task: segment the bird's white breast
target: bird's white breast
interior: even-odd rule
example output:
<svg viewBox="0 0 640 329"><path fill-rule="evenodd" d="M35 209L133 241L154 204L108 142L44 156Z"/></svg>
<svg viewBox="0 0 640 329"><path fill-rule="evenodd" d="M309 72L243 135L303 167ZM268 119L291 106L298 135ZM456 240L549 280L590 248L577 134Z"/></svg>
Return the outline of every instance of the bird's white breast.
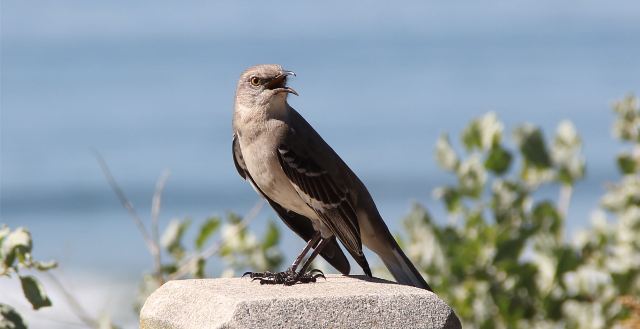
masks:
<svg viewBox="0 0 640 329"><path fill-rule="evenodd" d="M277 146L267 138L266 134L262 134L250 142L243 139L242 134L238 134L243 157L248 171L258 188L270 198L285 208L293 211L312 219L316 219L316 214L300 197L284 172L277 157Z"/></svg>

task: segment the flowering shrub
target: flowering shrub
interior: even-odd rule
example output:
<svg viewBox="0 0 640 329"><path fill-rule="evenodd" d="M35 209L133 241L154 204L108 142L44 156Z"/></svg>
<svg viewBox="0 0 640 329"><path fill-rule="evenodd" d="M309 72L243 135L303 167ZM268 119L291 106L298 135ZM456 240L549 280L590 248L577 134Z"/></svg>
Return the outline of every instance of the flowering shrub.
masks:
<svg viewBox="0 0 640 329"><path fill-rule="evenodd" d="M581 153L581 140L573 124L567 121L560 123L552 139L548 142L539 128L526 124L514 129L512 150L504 141L504 126L492 112L471 122L462 133L463 156L457 153L445 134L436 142L436 158L439 165L456 177L456 183L438 188L433 192L444 204L450 221L443 225L435 222L425 208L416 205L404 222L406 231L403 243L409 255L426 275L438 294L452 306L467 328L608 328L617 324L627 326L637 324L638 314L631 316L632 309L638 310L640 291L640 111L636 98L630 96L614 105L616 116L613 135L631 146L631 150L620 154L616 161L622 176L620 181L610 186L602 198L600 210L593 215L591 227L579 232L571 239L566 239L564 229L566 216L574 186L585 174L585 161ZM548 191L556 189L558 197L549 197Z"/></svg>

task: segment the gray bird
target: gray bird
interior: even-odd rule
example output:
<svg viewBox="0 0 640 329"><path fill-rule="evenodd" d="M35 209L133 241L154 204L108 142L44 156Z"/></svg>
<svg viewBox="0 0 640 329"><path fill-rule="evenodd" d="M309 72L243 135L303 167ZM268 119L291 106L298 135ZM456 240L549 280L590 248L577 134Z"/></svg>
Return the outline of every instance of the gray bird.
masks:
<svg viewBox="0 0 640 329"><path fill-rule="evenodd" d="M309 243L287 271L279 273L246 273L264 283L277 283L290 284L313 281L323 274L316 270L306 272L312 260L319 254L344 275L350 273L349 263L337 242L336 237L360 266L366 275L371 276L371 271L362 249L363 244L378 255L394 277L399 283L432 290L400 248L381 217L371 196L362 182L302 116L287 103L288 93L298 95L295 90L287 86L288 77L296 74L285 70L279 65L257 65L243 72L237 84L233 122L233 158L239 174L252 185L259 195L265 198L287 226ZM310 249L314 249L298 272L298 267Z"/></svg>

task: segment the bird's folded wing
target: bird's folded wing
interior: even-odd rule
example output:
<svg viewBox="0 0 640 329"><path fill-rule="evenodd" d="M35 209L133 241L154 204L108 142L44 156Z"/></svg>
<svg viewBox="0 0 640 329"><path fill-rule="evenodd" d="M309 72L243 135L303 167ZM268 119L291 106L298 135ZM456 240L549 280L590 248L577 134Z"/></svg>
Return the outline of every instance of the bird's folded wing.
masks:
<svg viewBox="0 0 640 329"><path fill-rule="evenodd" d="M335 180L328 171L319 166L317 162L303 150L296 150L296 143L286 145L282 143L278 148L278 153L281 165L285 173L301 197L319 216L325 225L327 225L342 242L352 255L362 255L362 246L357 216L351 200L350 191Z"/></svg>
<svg viewBox="0 0 640 329"><path fill-rule="evenodd" d="M234 164L240 176L249 181L255 188L266 200L287 226L306 241L309 241L315 233L311 220L299 214L284 208L269 198L258 188L247 170L242 154L239 143L234 133L232 148ZM348 275L350 272L350 266L349 262L335 239L328 243L321 253L321 256L327 260L330 264L343 274Z"/></svg>

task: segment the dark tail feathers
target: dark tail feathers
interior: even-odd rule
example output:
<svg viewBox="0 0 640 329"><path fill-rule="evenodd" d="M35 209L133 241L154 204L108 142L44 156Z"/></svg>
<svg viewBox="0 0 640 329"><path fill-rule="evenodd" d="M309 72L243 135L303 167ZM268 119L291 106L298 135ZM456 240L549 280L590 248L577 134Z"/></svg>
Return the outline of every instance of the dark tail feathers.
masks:
<svg viewBox="0 0 640 329"><path fill-rule="evenodd" d="M393 239L393 247L387 250L383 253L379 255L385 265L398 283L412 286L428 290L433 291L412 263L400 248L398 244Z"/></svg>

